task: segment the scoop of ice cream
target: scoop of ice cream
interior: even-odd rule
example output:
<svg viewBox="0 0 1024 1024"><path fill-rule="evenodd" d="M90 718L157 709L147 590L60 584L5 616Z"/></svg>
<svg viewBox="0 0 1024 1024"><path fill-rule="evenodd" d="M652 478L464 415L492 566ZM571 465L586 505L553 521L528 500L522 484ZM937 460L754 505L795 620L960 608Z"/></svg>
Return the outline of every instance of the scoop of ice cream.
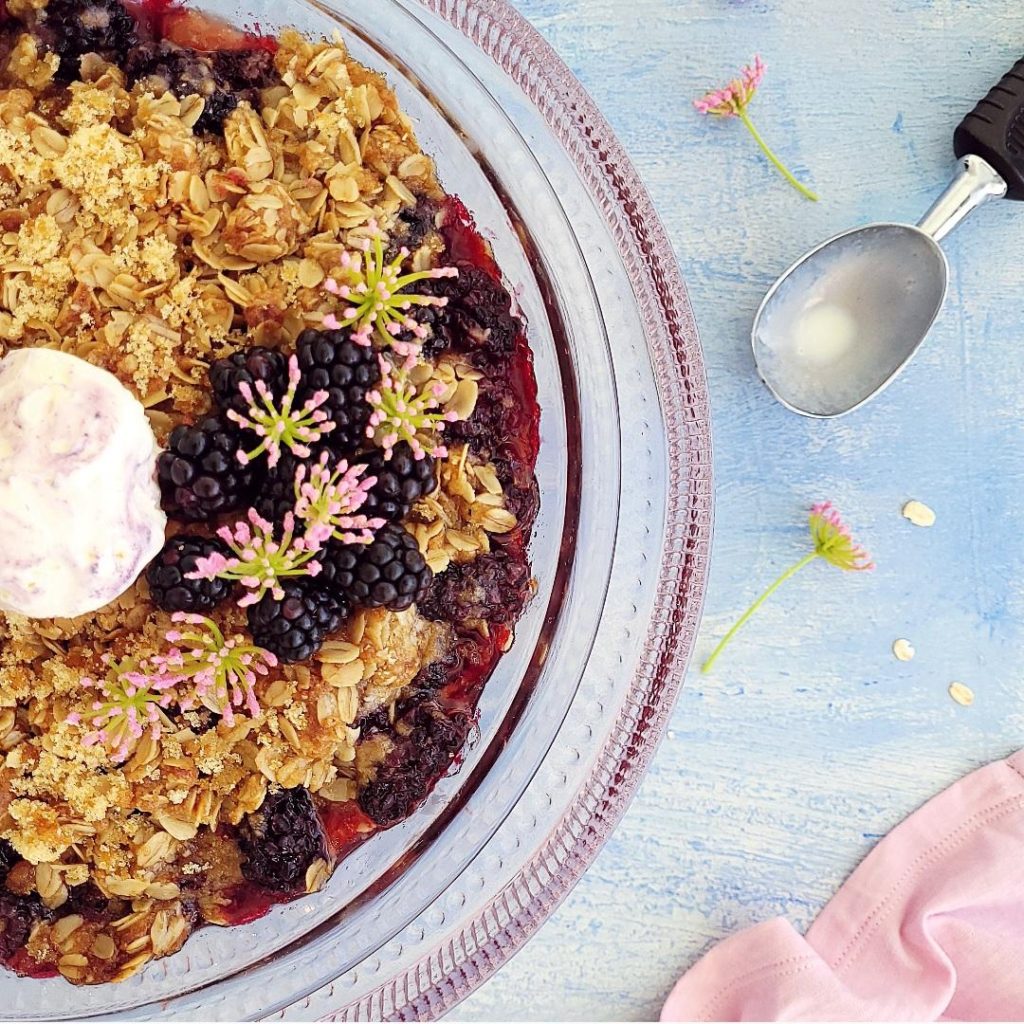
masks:
<svg viewBox="0 0 1024 1024"><path fill-rule="evenodd" d="M165 522L154 472L158 446L142 406L113 375L74 356L46 349L23 349L11 352L0 361L0 609L34 617L73 617L101 608L125 592L163 545Z"/></svg>

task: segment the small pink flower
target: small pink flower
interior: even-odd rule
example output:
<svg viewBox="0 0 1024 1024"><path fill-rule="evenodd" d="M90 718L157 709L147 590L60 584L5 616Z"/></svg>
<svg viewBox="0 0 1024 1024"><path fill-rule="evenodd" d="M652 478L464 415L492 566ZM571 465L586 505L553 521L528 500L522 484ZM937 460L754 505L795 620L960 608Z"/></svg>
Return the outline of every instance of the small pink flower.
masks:
<svg viewBox="0 0 1024 1024"><path fill-rule="evenodd" d="M308 467L301 463L296 471L295 486L295 516L306 524L306 537L315 545L322 546L333 538L344 544L371 543L375 531L384 526L385 520L377 517L371 518L359 513L366 501L370 490L377 482L377 477L365 477L366 466L350 465L344 460L340 460L332 471L329 467L329 455L325 452L316 463Z"/></svg>
<svg viewBox="0 0 1024 1024"><path fill-rule="evenodd" d="M248 407L246 416L232 409L228 409L228 417L260 438L260 443L250 451L240 450L237 454L239 462L245 465L264 452L268 455L268 464L272 469L280 460L282 449L286 447L301 459L311 455L310 446L336 427L321 407L329 398L327 391L316 391L299 410L293 408L301 378L297 357L292 354L288 366L288 389L278 405L264 380L255 381L256 394L247 382L239 383L239 391Z"/></svg>
<svg viewBox="0 0 1024 1024"><path fill-rule="evenodd" d="M256 680L277 665L277 658L270 652L246 642L240 634L227 639L213 620L196 614L176 613L172 620L182 627L167 631L166 639L175 646L167 654L152 659L169 674L175 675L180 683L189 683L192 689L178 702L183 711L201 705L221 715L228 726L234 723L234 708L243 708L254 717L261 712L255 693Z"/></svg>
<svg viewBox="0 0 1024 1024"><path fill-rule="evenodd" d="M724 88L710 91L702 97L694 101L694 105L700 113L723 117L738 116L750 102L763 79L766 67L759 55L755 55L753 65L744 66L739 77L733 80Z"/></svg>
<svg viewBox="0 0 1024 1024"><path fill-rule="evenodd" d="M390 459L392 450L400 440L407 442L417 459L421 460L428 454L436 458L444 458L448 451L441 441L441 434L448 423L455 422L459 417L452 411L439 411L439 398L445 387L438 381L428 388L418 389L410 379L408 363L396 367L381 355L380 360L382 377L378 387L366 395L372 411L366 433L367 437L384 449L386 459Z"/></svg>
<svg viewBox="0 0 1024 1024"><path fill-rule="evenodd" d="M765 155L793 187L809 200L817 201L819 197L796 178L769 147L751 121L747 109L764 77L766 67L760 56L756 54L752 65L744 66L739 76L721 88L712 90L693 102L697 111L702 114L725 119L736 117L741 120Z"/></svg>
<svg viewBox="0 0 1024 1024"><path fill-rule="evenodd" d="M412 308L427 306L443 308L449 301L444 297L411 293L406 290L419 282L459 276L458 268L450 267L403 273L403 269L411 254L404 246L390 263L386 261L384 250L385 236L374 219L368 224L370 236L362 239L355 251L342 253L338 275L327 279L324 286L326 291L348 303L338 314L331 313L323 318L324 326L331 330L354 328L352 338L358 345L369 346L373 336L406 360L414 362L422 342L427 336L427 329L410 315ZM411 340L402 340L402 334L411 335Z"/></svg>
<svg viewBox="0 0 1024 1024"><path fill-rule="evenodd" d="M849 527L843 522L839 513L829 501L812 506L809 520L812 539L815 546L816 553L831 564L845 571L872 571L875 567L870 554L853 540Z"/></svg>
<svg viewBox="0 0 1024 1024"><path fill-rule="evenodd" d="M853 540L851 532L830 502L813 505L809 518L809 526L813 550L783 572L747 610L717 646L702 667L702 672L708 672L726 647L745 624L768 599L784 583L813 561L819 558L844 571L872 571L875 567L867 550Z"/></svg>
<svg viewBox="0 0 1024 1024"><path fill-rule="evenodd" d="M296 537L294 516L289 512L285 517L279 538L273 524L259 516L255 509L249 509L246 519L221 528L216 532L232 551L233 558L216 553L196 559L196 569L186 575L190 579L221 579L238 581L251 591L238 600L239 605L245 607L256 603L269 591L279 600L285 596L280 581L285 578L305 575L314 576L320 572L320 564L314 560L320 546L311 537Z"/></svg>
<svg viewBox="0 0 1024 1024"><path fill-rule="evenodd" d="M105 748L114 762L125 762L147 730L155 740L171 724L164 711L176 701L175 685L181 680L178 675L168 672L164 666L128 659L118 663L107 654L103 660L108 669L106 677L98 681L85 676L81 681L84 687L95 691L96 697L89 703L89 711L70 713L65 721L74 725L86 724L92 728L81 739L85 747L99 746Z"/></svg>

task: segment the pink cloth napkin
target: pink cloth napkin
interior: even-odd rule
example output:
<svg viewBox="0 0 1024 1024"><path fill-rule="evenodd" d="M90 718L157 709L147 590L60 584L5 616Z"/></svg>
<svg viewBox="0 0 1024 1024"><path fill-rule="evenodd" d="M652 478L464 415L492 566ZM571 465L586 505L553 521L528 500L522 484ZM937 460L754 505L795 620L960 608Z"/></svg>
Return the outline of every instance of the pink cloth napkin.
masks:
<svg viewBox="0 0 1024 1024"><path fill-rule="evenodd" d="M849 1020L1021 1020L1024 1016L1024 750L1020 753L976 771L927 803L878 844L821 913L803 938L782 918L767 922L724 940L678 982L664 1008L661 1020Z"/></svg>

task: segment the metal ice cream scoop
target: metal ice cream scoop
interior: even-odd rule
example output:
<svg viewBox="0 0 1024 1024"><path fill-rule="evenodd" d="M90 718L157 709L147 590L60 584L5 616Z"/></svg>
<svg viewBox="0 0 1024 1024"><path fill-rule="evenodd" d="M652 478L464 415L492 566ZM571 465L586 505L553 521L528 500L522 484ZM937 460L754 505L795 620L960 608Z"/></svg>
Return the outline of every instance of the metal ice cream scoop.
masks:
<svg viewBox="0 0 1024 1024"><path fill-rule="evenodd" d="M948 261L938 243L977 207L992 198L1024 199L1024 59L1020 60L960 124L954 133L954 149L960 160L959 174L918 224L878 223L851 230L829 239L794 263L768 291L753 322L752 343L759 374L777 399L791 411L822 419L840 416L859 408L885 388L905 367L925 339L944 302L948 283Z"/></svg>

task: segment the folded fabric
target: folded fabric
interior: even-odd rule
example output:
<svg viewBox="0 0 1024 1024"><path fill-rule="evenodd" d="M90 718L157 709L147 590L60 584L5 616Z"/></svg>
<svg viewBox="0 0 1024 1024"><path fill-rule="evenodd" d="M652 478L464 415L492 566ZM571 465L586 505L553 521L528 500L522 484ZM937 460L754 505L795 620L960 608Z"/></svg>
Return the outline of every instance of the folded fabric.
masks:
<svg viewBox="0 0 1024 1024"><path fill-rule="evenodd" d="M860 1020L1019 1020L1024 1018L1024 755L1024 750L969 775L913 813L876 846L802 937L782 918L767 922L723 941L679 981L663 1009L662 1020Z"/></svg>

